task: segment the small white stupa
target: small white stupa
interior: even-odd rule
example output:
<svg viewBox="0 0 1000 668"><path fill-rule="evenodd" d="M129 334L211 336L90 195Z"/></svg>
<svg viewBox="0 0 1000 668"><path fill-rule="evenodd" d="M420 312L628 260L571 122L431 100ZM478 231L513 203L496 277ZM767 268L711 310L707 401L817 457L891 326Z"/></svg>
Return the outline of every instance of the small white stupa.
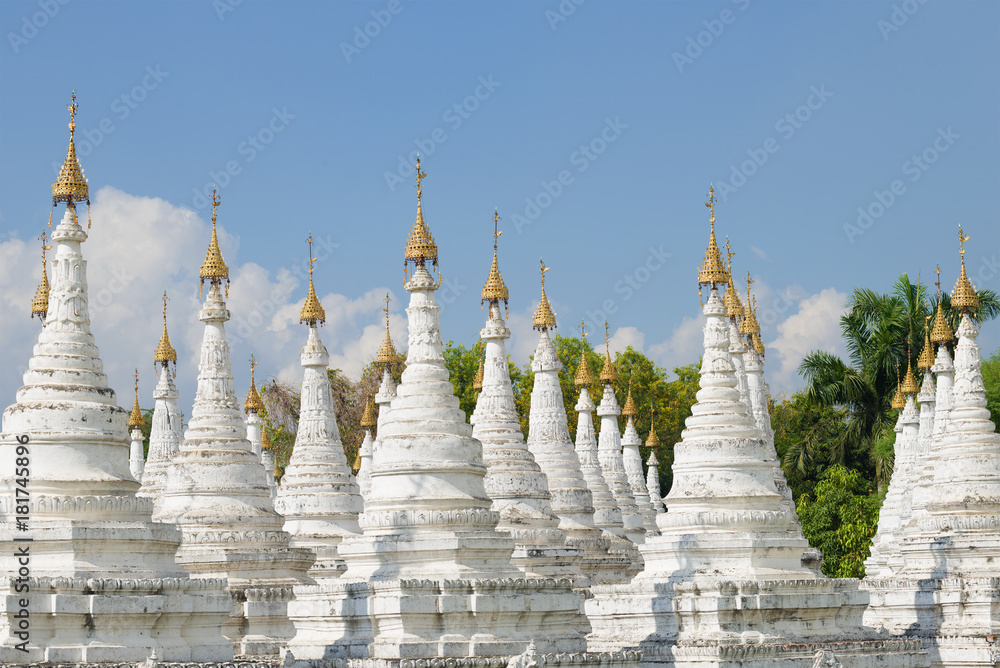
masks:
<svg viewBox="0 0 1000 668"><path fill-rule="evenodd" d="M603 367L599 377L603 387L603 397L596 411L601 420L601 426L598 438L598 457L605 480L620 511L626 537L637 545L643 543L646 531L645 520L632 492L624 467L621 436L618 419L621 412L615 395L614 384L618 377L611 358L609 344L609 325L605 322L605 335L606 350Z"/></svg>
<svg viewBox="0 0 1000 668"><path fill-rule="evenodd" d="M584 640L572 627L581 605L569 579L527 579L509 562L515 542L495 529L500 518L485 491L482 446L474 437L456 398L442 354L439 313L434 295L442 280L431 277L430 264L437 265L437 247L423 219L420 183L425 176L417 163L418 210L405 250L405 261L415 265L404 288L410 293L407 367L382 425L372 465L371 491L361 522L363 536L345 538L339 549L349 568L339 580L296 587L296 599L290 608L297 632L285 655L285 666L329 665L345 659L376 660L378 666L437 665L428 660L449 659L456 666L501 666L527 650L534 639L538 663L617 666L636 659L635 655L599 657L582 653ZM563 652L572 653L572 658L551 656Z"/></svg>
<svg viewBox="0 0 1000 668"><path fill-rule="evenodd" d="M394 366L401 363L401 359L392 341L389 330L389 310L390 296L387 292L385 299L386 306L382 309L385 314L385 335L376 356L376 363L382 366L382 376L380 385L375 397L375 403L378 407L376 421L374 425L376 432L370 444L367 435L359 450L360 467L358 467L357 478L362 498L366 500L371 489L371 466L375 449L379 443L378 435L392 399L396 397L396 387L392 375L392 370Z"/></svg>
<svg viewBox="0 0 1000 668"><path fill-rule="evenodd" d="M485 349L485 360L481 366L482 376L475 408L470 420L474 437L482 443L486 475L484 481L486 492L493 502L492 507L501 516L497 529L510 534L516 545L510 561L529 577L559 577L580 578L580 549L566 544L566 533L559 528L559 520L552 511L547 480L526 444L520 426L510 379L505 341L511 335L501 312L500 301L506 307L509 294L498 267L497 242L502 232L498 230L499 214L494 212L494 250L492 264L481 296L489 311L487 321L480 333Z"/></svg>
<svg viewBox="0 0 1000 668"><path fill-rule="evenodd" d="M228 269L221 255L216 230L218 198L213 191L212 238L200 274L202 282L209 281L209 290L199 317L205 324L196 395L186 435L171 463L157 520L177 525L184 538L177 555L178 562L194 577L226 577L237 604L223 632L231 639L239 656L274 656L294 631L284 613L295 583L303 580L316 557L307 549L290 547L290 535L282 529L283 519L274 509L265 470L248 439L235 392L225 323L231 317L224 300L222 281L228 282Z"/></svg>
<svg viewBox="0 0 1000 668"><path fill-rule="evenodd" d="M129 469L128 411L118 406L92 332L88 301L87 264L81 249L89 234L78 219L76 206L89 201L89 189L76 155L74 137L77 106L75 91L71 103L70 141L66 159L52 189L53 206L66 203L65 213L51 236L54 247L51 289L45 276L32 306L32 315L41 315L43 324L14 403L5 409L0 430L0 542L4 563L0 583L3 599L0 617L0 665L123 665L144 661L152 652L170 662L221 662L231 660L232 649L220 631L231 605L224 579L192 581L177 564L173 555L182 538L176 528L151 521L153 502L136 494L140 487Z"/></svg>
<svg viewBox="0 0 1000 668"><path fill-rule="evenodd" d="M527 445L548 481L552 510L559 518L559 526L566 534L568 543L581 551L580 569L593 583L622 582L632 567L631 559L613 548L615 543L632 550L629 542L605 532L596 525L593 496L585 480L568 428L568 421L559 375L562 365L549 334L558 325L545 291L545 276L549 268L540 261L541 279L541 297L533 317L533 327L539 331L539 341L532 360L534 376L530 407ZM609 507L615 504L605 484L604 491ZM596 475L601 476L595 452Z"/></svg>
<svg viewBox="0 0 1000 668"><path fill-rule="evenodd" d="M639 449L642 443L635 426L635 421L638 417L638 411L632 396L631 377L628 392L625 404L622 409L622 415L626 417L626 428L621 438L623 449L622 457L624 470L635 502L642 516L647 534L657 532L656 519L656 512L651 502L642 467L642 461Z"/></svg>
<svg viewBox="0 0 1000 668"><path fill-rule="evenodd" d="M586 358L586 338L585 323L581 322L581 360L574 378L574 385L581 389L575 409L578 414L575 447L583 476L593 498L595 523L612 543L612 550L622 555L628 562L626 574L628 578L641 570L641 558L635 544L626 537L621 512L605 478L598 454L598 445L592 415L595 408L588 389L596 383Z"/></svg>
<svg viewBox="0 0 1000 668"><path fill-rule="evenodd" d="M333 407L333 397L327 370L329 366L329 354L319 336L319 328L325 321L325 312L316 294L313 281L312 235L307 240L310 250L310 270L308 294L300 313L300 323L308 326L308 338L299 355L304 371L297 434L289 463L284 472L275 502L275 510L285 518L284 528L292 537L292 546L310 548L318 558L308 574L317 580L338 576L347 568L337 553L337 546L345 536L359 534L358 516L363 508L359 489L346 458Z"/></svg>
<svg viewBox="0 0 1000 668"><path fill-rule="evenodd" d="M807 543L801 537L795 516L782 509L782 496L776 488L768 440L741 398L730 353L729 325L718 289L730 280L720 258L714 231L714 192L710 191L712 232L698 284L711 287L705 307L704 351L697 399L680 440L674 447L673 484L666 498L667 511L656 516L660 534L652 536L640 547L646 568L630 584L597 586L585 606L592 625L590 649L640 648L643 653L641 664L686 667L813 666L817 656L826 656L843 665L856 668L889 665L896 667L926 665L916 640L885 641L861 624L867 598L854 580L826 580L800 562Z"/></svg>
<svg viewBox="0 0 1000 668"><path fill-rule="evenodd" d="M139 385L138 374L138 368L135 373L134 403L128 419L128 423L131 439L129 459L129 464L131 475L142 484L145 461L144 448L144 437L141 430L145 427L145 418L139 406L138 399L138 389Z"/></svg>
<svg viewBox="0 0 1000 668"><path fill-rule="evenodd" d="M171 459L178 450L182 437L182 420L177 404L179 394L174 382L176 372L177 354L170 341L167 329L166 315L167 307L167 292L163 293L163 331L158 345L154 353L154 365L157 369L158 381L153 393L155 403L152 418L148 450L142 480L142 486L136 495L151 498L154 504L154 513L158 509Z"/></svg>
<svg viewBox="0 0 1000 668"><path fill-rule="evenodd" d="M651 418L651 424L650 431L645 444L650 453L647 462L647 474L646 485L649 492L650 501L655 513L659 514L665 511L659 478L659 463L657 457L657 452L661 445L656 432L655 415L655 411Z"/></svg>
<svg viewBox="0 0 1000 668"><path fill-rule="evenodd" d="M870 556L865 562L866 579L888 577L902 565L901 541L903 527L909 522L912 503L919 418L914 398L919 389L911 367L908 363L905 376L901 382L897 362L897 388L891 407L898 411L897 419L893 469L886 495L879 512L878 525L870 550Z"/></svg>
<svg viewBox="0 0 1000 668"><path fill-rule="evenodd" d="M998 660L997 636L1000 631L1000 580L997 565L1000 561L1000 439L987 407L974 317L979 307L979 296L967 277L964 260L966 237L960 228L961 272L951 298L951 308L961 313L954 363L954 384L951 388L946 430L932 439L929 463L914 495L922 507L903 529L902 554L903 564L888 578L864 581L873 598L866 620L891 634L920 638L933 658L933 665L993 668ZM948 336L941 306L931 337L939 341L939 383L951 371L942 354ZM942 395L939 391L937 405L940 412Z"/></svg>

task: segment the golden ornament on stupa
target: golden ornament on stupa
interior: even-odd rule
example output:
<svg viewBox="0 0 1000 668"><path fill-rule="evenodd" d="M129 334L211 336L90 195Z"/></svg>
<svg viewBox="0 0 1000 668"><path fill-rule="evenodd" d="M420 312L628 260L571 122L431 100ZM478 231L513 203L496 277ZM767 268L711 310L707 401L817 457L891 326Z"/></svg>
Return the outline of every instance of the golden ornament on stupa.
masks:
<svg viewBox="0 0 1000 668"><path fill-rule="evenodd" d="M940 277L940 266L938 265L936 269L937 278L936 282L937 290L937 307L934 319L934 324L930 334L930 341L936 345L949 344L954 340L954 333L945 315L943 304Z"/></svg>
<svg viewBox="0 0 1000 668"><path fill-rule="evenodd" d="M136 368L135 373L135 388L134 403L128 419L128 425L129 429L140 429L145 426L145 419L138 402L138 371Z"/></svg>
<svg viewBox="0 0 1000 668"><path fill-rule="evenodd" d="M224 280L226 284L226 294L228 298L229 276L229 270L222 256L217 235L217 208L222 202L213 186L212 201L212 231L210 243L205 259L200 269L200 298L202 294L202 289L206 279L213 285L218 285Z"/></svg>
<svg viewBox="0 0 1000 668"><path fill-rule="evenodd" d="M574 378L574 385L578 387L591 386L594 382L594 378L586 359L586 338L588 334L585 330L585 322L581 321L581 360Z"/></svg>
<svg viewBox="0 0 1000 668"><path fill-rule="evenodd" d="M541 294L540 301L533 315L533 328L542 331L550 329L555 329L557 325L555 315L549 303L545 290L545 274L551 269L545 266L543 260L540 260L541 286Z"/></svg>
<svg viewBox="0 0 1000 668"><path fill-rule="evenodd" d="M727 285L729 281L726 269L722 261L716 238L714 227L715 220L714 207L717 200L714 194L714 187L710 187L709 199L706 205L710 210L710 235L709 244L706 250L703 263L699 268L698 278L699 290L703 286L708 285L714 288L720 285Z"/></svg>
<svg viewBox="0 0 1000 668"><path fill-rule="evenodd" d="M965 262L965 252L964 243L970 239L969 235L964 235L961 226L958 232L960 244L960 252L961 260L960 275L955 287L951 295L951 307L964 313L970 311L977 311L979 306L979 300L977 292L967 277Z"/></svg>
<svg viewBox="0 0 1000 668"><path fill-rule="evenodd" d="M415 166L416 175L418 207L415 221L411 229L404 251L404 273L408 262L412 261L415 266L425 266L426 261L431 261L433 266L437 267L438 249L430 232L424 221L422 211L422 180L428 175L421 169L419 156Z"/></svg>
<svg viewBox="0 0 1000 668"><path fill-rule="evenodd" d="M53 247L45 245L46 237L44 230L40 238L42 243L41 247L42 271L41 281L37 289L32 302L31 311L31 317L33 318L37 315L44 326L47 315L50 289L47 274L46 263L47 265L46 252Z"/></svg>
<svg viewBox="0 0 1000 668"><path fill-rule="evenodd" d="M313 279L313 265L316 260L312 255L312 248L313 240L310 233L306 241L309 248L309 285L307 297L300 312L300 324L306 323L310 326L323 325L325 322L325 312L316 294Z"/></svg>
<svg viewBox="0 0 1000 668"><path fill-rule="evenodd" d="M609 344L609 326L606 320L605 323L606 337L606 352L603 366L599 376L601 382L605 384L610 384L617 380L618 375L615 369L611 358Z"/></svg>
<svg viewBox="0 0 1000 668"><path fill-rule="evenodd" d="M498 267L498 240L503 231L498 231L498 224L500 220L497 209L495 210L493 219L494 225L493 241L494 249L492 264L488 276L487 280L481 292L481 304L485 302L498 305L500 300L504 301L505 311L509 317L508 302L509 294L508 289L503 280Z"/></svg>
<svg viewBox="0 0 1000 668"><path fill-rule="evenodd" d="M264 406L255 385L255 367L258 364L252 354L250 358L251 374L251 378L250 387L247 394L244 407L246 413L259 413L264 410Z"/></svg>

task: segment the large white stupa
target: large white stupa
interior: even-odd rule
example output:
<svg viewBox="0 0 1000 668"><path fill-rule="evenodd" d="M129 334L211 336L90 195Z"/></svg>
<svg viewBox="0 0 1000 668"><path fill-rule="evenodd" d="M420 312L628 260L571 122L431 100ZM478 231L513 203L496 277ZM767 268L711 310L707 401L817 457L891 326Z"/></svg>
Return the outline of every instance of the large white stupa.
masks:
<svg viewBox="0 0 1000 668"><path fill-rule="evenodd" d="M77 205L89 201L89 188L75 153L76 93L72 97L69 152L52 188L53 206L66 203L65 213L53 233L52 283L45 278L31 310L44 322L15 402L4 410L0 444L0 542L5 566L1 569L0 664L117 664L143 661L152 655L171 661L222 661L232 657L232 649L219 630L231 606L224 579L191 580L175 560L174 553L182 538L178 529L152 521L153 500L136 495L140 486L129 469L128 412L118 406L92 333L88 301L87 264L81 249L89 234L78 218Z"/></svg>

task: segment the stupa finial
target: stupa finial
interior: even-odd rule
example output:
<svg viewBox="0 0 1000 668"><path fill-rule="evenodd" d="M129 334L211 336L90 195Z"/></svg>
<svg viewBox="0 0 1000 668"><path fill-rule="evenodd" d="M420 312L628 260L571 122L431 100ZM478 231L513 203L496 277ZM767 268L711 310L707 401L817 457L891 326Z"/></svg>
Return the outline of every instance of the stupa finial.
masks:
<svg viewBox="0 0 1000 668"><path fill-rule="evenodd" d="M897 380L896 391L891 403L891 408L898 410L905 408L905 397L902 390L902 386L900 381L899 368L900 366L898 360L896 363L896 376Z"/></svg>
<svg viewBox="0 0 1000 668"><path fill-rule="evenodd" d="M710 186L708 198L706 205L710 210L710 238L703 262L699 269L698 277L699 293L703 286L708 285L714 289L717 285L727 285L729 281L725 267L722 261L716 238L714 227L715 219L714 206L717 200L714 194L714 186Z"/></svg>
<svg viewBox="0 0 1000 668"><path fill-rule="evenodd" d="M918 382L912 370L912 364L911 360L912 351L910 342L908 340L907 351L907 370L902 383L902 392L905 394L914 395L919 392L919 387Z"/></svg>
<svg viewBox="0 0 1000 668"><path fill-rule="evenodd" d="M951 298L952 307L960 310L964 313L977 310L979 306L979 300L977 292L967 277L965 262L965 251L964 244L971 238L964 234L961 226L959 226L958 235L960 246L961 265L960 272L960 276L952 293Z"/></svg>
<svg viewBox="0 0 1000 668"><path fill-rule="evenodd" d="M954 333L945 316L942 298L940 275L941 272L939 264L936 268L937 280L936 279L937 292L937 307L934 319L934 324L930 334L930 339L932 343L939 345L951 343L954 339Z"/></svg>
<svg viewBox="0 0 1000 668"><path fill-rule="evenodd" d="M135 380L134 387L134 403L128 419L128 425L129 429L140 429L145 426L145 419L138 404L138 388L139 384L138 375L138 369L135 369L134 376Z"/></svg>
<svg viewBox="0 0 1000 668"><path fill-rule="evenodd" d="M614 368L610 353L609 343L610 337L608 321L605 321L605 332L606 354L604 364L599 377L602 383L606 384L610 384L617 380L617 372Z"/></svg>
<svg viewBox="0 0 1000 668"><path fill-rule="evenodd" d="M360 423L361 427L367 430L376 426L377 422L372 409L373 405L371 396L366 394L365 403L365 408Z"/></svg>
<svg viewBox="0 0 1000 668"><path fill-rule="evenodd" d="M202 294L202 290L205 280L209 280L211 285L219 285L224 279L226 283L226 294L228 298L229 280L229 270L222 256L217 235L217 209L221 202L215 187L213 187L212 198L212 233L209 247L206 254L206 258L200 269L200 298Z"/></svg>
<svg viewBox="0 0 1000 668"><path fill-rule="evenodd" d="M732 278L732 259L736 252L731 251L729 238L727 236L726 241L727 266L726 271L728 279L728 287L725 293L724 300L724 304L728 317L734 322L745 315L745 311L743 305L740 300Z"/></svg>
<svg viewBox="0 0 1000 668"><path fill-rule="evenodd" d="M167 329L167 304L168 298L165 290L162 297L163 305L163 330L160 341L154 353L154 366L158 363L165 367L169 366L170 361L174 363L174 377L176 377L176 370L177 354L170 341Z"/></svg>
<svg viewBox="0 0 1000 668"><path fill-rule="evenodd" d="M581 358L579 366L574 379L574 384L579 387L590 386L594 381L593 376L586 359L586 338L588 334L586 331L586 325L585 321L581 321Z"/></svg>
<svg viewBox="0 0 1000 668"><path fill-rule="evenodd" d="M493 239L494 251L492 265L488 275L488 278L481 292L481 303L486 302L499 305L499 301L504 301L505 311L509 316L508 301L509 293L498 268L498 240L502 232L498 228L498 224L501 219L498 214L498 210L495 209L493 218L494 228Z"/></svg>
<svg viewBox="0 0 1000 668"><path fill-rule="evenodd" d="M652 450L659 448L661 444L656 433L655 418L655 406L651 403L650 407L651 409L651 422L649 434L645 443L646 447Z"/></svg>
<svg viewBox="0 0 1000 668"><path fill-rule="evenodd" d="M473 388L476 395L483 389L484 379L484 368L483 359L481 356L479 359L477 371L473 381Z"/></svg>
<svg viewBox="0 0 1000 668"><path fill-rule="evenodd" d="M47 262L46 255L46 251L53 247L45 244L47 238L44 230L40 236L41 244L42 274L41 281L37 289L32 303L31 312L31 317L38 315L44 326L48 308L48 301L50 289L47 274L46 266Z"/></svg>
<svg viewBox="0 0 1000 668"><path fill-rule="evenodd" d="M422 211L422 180L428 175L421 169L419 156L415 166L418 205L416 218L410 232L404 252L404 276L406 272L407 262L413 261L415 267L423 267L428 259L436 268L438 257L438 249L429 230L424 221Z"/></svg>
<svg viewBox="0 0 1000 668"><path fill-rule="evenodd" d="M91 225L89 207L89 188L77 156L75 146L75 117L78 109L75 88L71 96L71 104L67 106L72 118L69 124L70 137L67 155L55 182L52 186L53 208L60 202L66 202L69 209L75 210L76 202L85 202L88 206L88 230ZM51 212L48 226L51 228Z"/></svg>
<svg viewBox="0 0 1000 668"><path fill-rule="evenodd" d="M628 387L627 398L623 408L622 407L621 415L627 417L638 418L638 411L632 396L632 369L630 369Z"/></svg>
<svg viewBox="0 0 1000 668"><path fill-rule="evenodd" d="M300 324L305 323L310 326L321 325L325 323L325 312L316 294L313 279L313 266L316 259L312 255L312 249L313 239L310 233L306 241L309 248L309 285L307 297L300 313Z"/></svg>
<svg viewBox="0 0 1000 668"><path fill-rule="evenodd" d="M256 362L253 354L251 354L250 359L251 378L250 387L248 391L244 406L245 412L248 414L252 412L256 414L264 410L264 405L256 388L255 381L255 368L258 363Z"/></svg>
<svg viewBox="0 0 1000 668"><path fill-rule="evenodd" d="M381 309L385 315L385 335L381 346L376 355L376 362L383 365L386 368L399 362L399 356L391 339L389 331L389 311L390 295L387 293L385 297L385 302L386 306Z"/></svg>
<svg viewBox="0 0 1000 668"><path fill-rule="evenodd" d="M555 329L557 325L554 313L549 303L545 290L545 275L551 268L544 266L544 261L540 259L541 298L538 306L535 311L533 318L533 328L542 331L549 329Z"/></svg>
<svg viewBox="0 0 1000 668"><path fill-rule="evenodd" d="M933 365L935 361L934 351L930 336L931 332L930 320L932 316L928 315L925 318L925 340L917 361L917 369L926 371L930 369Z"/></svg>

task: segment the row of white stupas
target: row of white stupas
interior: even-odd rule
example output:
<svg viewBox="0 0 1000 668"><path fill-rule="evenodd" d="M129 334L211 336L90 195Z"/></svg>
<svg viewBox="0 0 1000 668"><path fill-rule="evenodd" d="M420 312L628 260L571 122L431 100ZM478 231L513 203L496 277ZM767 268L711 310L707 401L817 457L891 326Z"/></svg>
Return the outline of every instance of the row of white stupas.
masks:
<svg viewBox="0 0 1000 668"><path fill-rule="evenodd" d="M619 409L609 353L604 358L599 438L595 436L590 370L580 365L577 440L571 443L558 374L561 364L549 335L556 322L542 286L528 438L519 429L505 352L506 327L499 305L508 298L495 253L482 299L489 304L481 392L469 423L455 396L443 358L436 290L437 247L422 216L421 168L417 165L418 210L406 247L409 334L405 370L397 388L387 366L397 358L388 331L378 361L385 363L376 416L366 410L358 475L353 475L340 440L326 370L330 359L318 331L326 318L311 281L300 319L307 327L300 419L291 461L276 486L254 381L240 413L225 330L228 275L216 238L216 197L211 241L200 278L209 285L200 318L205 324L197 388L189 423L183 434L170 364L177 360L165 330L156 354L159 377L147 460L143 463L137 398L131 415L116 404L91 333L82 243L88 238L75 210L90 192L76 157L71 124L69 153L52 192L67 207L53 234L52 282L45 276L32 309L44 322L16 402L5 410L0 438L0 544L4 555L28 554L26 571L9 555L0 574L0 665L83 665L435 667L568 666L891 667L996 665L1000 627L1000 440L988 418L972 319L964 314L953 366L939 317L935 325L938 360L925 375L918 419L908 375L896 466L866 581L823 578L818 569L821 557L804 539L774 450L756 316L740 302L716 244L712 195L711 234L698 282L709 287L700 388L674 456L672 489L661 500L653 457L644 481L632 397ZM966 293L964 260L955 305ZM16 472L30 459L30 481Z"/></svg>

